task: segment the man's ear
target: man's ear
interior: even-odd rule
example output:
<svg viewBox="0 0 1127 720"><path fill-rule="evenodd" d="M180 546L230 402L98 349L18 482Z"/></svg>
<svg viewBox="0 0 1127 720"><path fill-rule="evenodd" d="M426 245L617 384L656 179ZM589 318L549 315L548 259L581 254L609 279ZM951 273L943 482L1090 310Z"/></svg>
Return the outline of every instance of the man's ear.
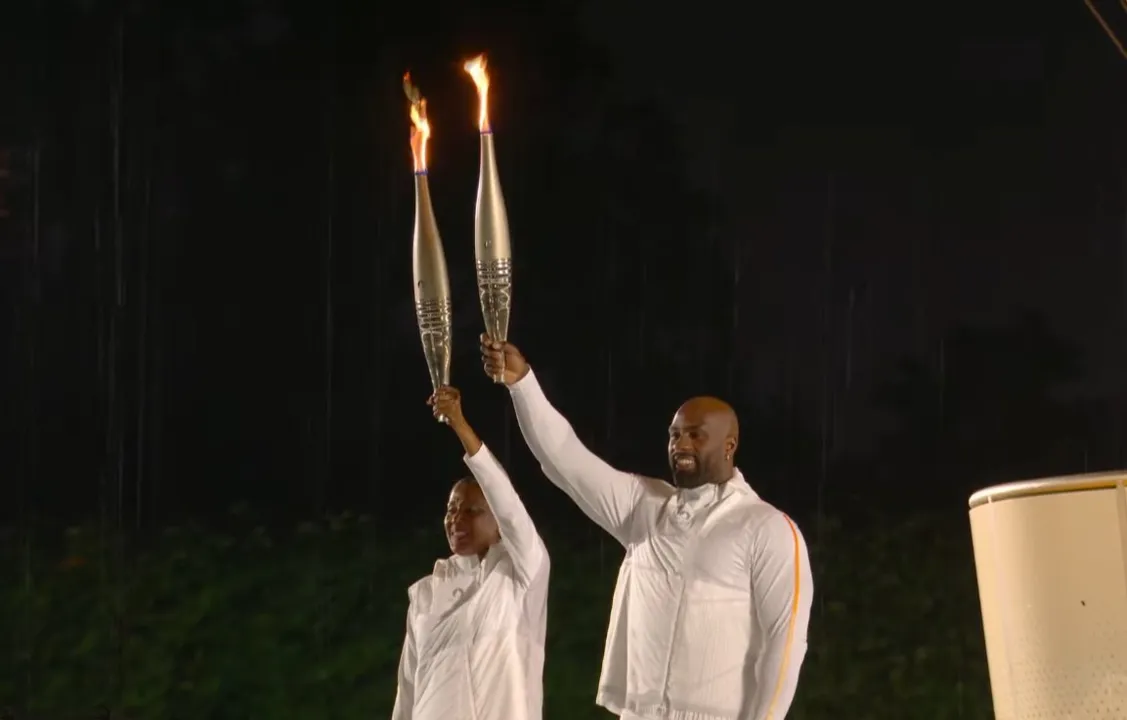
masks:
<svg viewBox="0 0 1127 720"><path fill-rule="evenodd" d="M735 437L730 437L725 440L725 454L730 458L734 455L738 447L738 441Z"/></svg>

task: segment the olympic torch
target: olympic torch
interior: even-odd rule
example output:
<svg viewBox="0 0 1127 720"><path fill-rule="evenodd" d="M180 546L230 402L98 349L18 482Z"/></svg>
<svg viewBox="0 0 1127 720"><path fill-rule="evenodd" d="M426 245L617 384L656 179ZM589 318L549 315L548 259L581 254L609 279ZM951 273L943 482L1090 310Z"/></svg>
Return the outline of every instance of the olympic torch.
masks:
<svg viewBox="0 0 1127 720"><path fill-rule="evenodd" d="M426 101L412 83L408 72L404 77L404 90L410 102L410 115L412 123L410 142L413 159L415 194L415 217L413 237L413 266L414 296L417 320L422 345L432 384L434 390L449 384L452 347L452 322L450 285L443 247L432 205L429 189L426 150L431 131L426 112ZM447 418L440 416L438 421L447 422Z"/></svg>
<svg viewBox="0 0 1127 720"><path fill-rule="evenodd" d="M484 55L480 55L464 63L464 70L471 76L478 92L480 105L478 122L480 137L480 158L479 181L475 210L475 256L479 295L486 332L494 340L506 343L511 309L512 287L511 250L507 214L496 164L493 135L488 112L488 96L489 82ZM502 376L494 376L494 382L502 382Z"/></svg>

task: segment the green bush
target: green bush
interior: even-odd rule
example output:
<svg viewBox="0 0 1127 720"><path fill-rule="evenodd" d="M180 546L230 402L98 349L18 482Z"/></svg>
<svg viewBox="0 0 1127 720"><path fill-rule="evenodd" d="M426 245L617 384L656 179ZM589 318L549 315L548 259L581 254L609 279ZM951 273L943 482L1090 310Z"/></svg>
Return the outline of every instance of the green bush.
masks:
<svg viewBox="0 0 1127 720"><path fill-rule="evenodd" d="M0 592L1 629L13 649L0 657L0 705L44 717L69 717L105 706L129 718L263 718L378 718L390 715L409 582L428 572L441 545L433 527L390 544L367 518L342 515L280 534L259 527L236 533L193 527L169 528L139 551L95 528L72 529L62 538L39 535L5 543ZM967 525L917 517L892 524L870 523L855 528L829 522L807 524L818 589L808 653L790 720L992 718ZM553 560L545 689L547 719L607 718L593 703L612 588L621 554L611 541L588 542L568 534L545 533Z"/></svg>

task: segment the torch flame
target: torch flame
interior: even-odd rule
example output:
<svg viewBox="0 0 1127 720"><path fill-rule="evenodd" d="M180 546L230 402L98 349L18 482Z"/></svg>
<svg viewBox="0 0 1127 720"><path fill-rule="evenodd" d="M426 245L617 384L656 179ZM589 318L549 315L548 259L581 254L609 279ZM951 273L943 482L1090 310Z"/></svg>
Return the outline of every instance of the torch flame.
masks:
<svg viewBox="0 0 1127 720"><path fill-rule="evenodd" d="M412 83L410 77L410 73L406 73L403 80L404 89L410 102L410 118L412 123L410 143L413 159L414 173L425 173L427 169L427 145L431 132L426 110L426 101Z"/></svg>
<svg viewBox="0 0 1127 720"><path fill-rule="evenodd" d="M479 118L479 130L483 133L491 132L488 111L488 101L489 77L486 71L486 57L482 54L465 62L464 69L471 77L478 91L480 103Z"/></svg>

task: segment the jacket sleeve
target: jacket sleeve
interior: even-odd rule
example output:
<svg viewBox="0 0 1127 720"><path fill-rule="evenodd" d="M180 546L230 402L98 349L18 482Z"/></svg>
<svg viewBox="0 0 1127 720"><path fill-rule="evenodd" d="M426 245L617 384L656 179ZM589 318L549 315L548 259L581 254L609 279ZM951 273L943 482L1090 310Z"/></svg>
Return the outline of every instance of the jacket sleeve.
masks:
<svg viewBox="0 0 1127 720"><path fill-rule="evenodd" d="M415 697L415 673L417 665L416 647L412 619L414 608L413 602L408 610L405 637L398 669L398 680L396 696L392 713L391 720L412 720Z"/></svg>
<svg viewBox="0 0 1127 720"><path fill-rule="evenodd" d="M807 549L803 537L791 519L782 513L775 512L755 529L752 550L752 588L753 606L760 640L758 656L755 660L756 691L744 720L783 720L795 696L801 665L807 649L807 634L813 595L813 582Z"/></svg>
<svg viewBox="0 0 1127 720"><path fill-rule="evenodd" d="M531 518L514 488L508 475L484 443L473 456L465 455L464 461L475 477L498 524L502 543L512 560L518 582L527 587L547 560L547 552Z"/></svg>
<svg viewBox="0 0 1127 720"><path fill-rule="evenodd" d="M639 477L617 470L586 448L567 421L546 398L531 368L526 376L509 388L522 434L531 451L540 463L546 476L572 499L586 515L623 544L628 544L629 521L645 490L645 486Z"/></svg>

